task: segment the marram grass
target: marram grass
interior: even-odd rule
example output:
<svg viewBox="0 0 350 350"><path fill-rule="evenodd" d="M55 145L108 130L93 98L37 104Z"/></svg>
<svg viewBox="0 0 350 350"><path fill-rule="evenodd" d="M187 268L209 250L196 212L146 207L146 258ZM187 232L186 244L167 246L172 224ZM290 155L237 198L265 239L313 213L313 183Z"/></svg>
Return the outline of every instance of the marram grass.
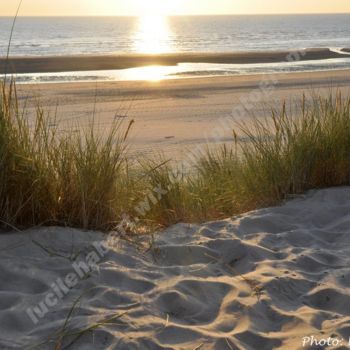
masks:
<svg viewBox="0 0 350 350"><path fill-rule="evenodd" d="M88 128L78 128L79 132L62 132L43 110L38 107L34 119L29 122L24 111L19 108L15 84L1 85L0 112L0 221L4 226L22 228L40 225L61 225L87 229L110 230L117 226L123 216L138 217L141 225L154 228L182 221L197 222L222 218L262 207L274 205L294 194L302 193L310 189L346 185L350 185L350 99L337 94L326 97L300 98L297 116L289 115L283 102L279 110L273 110L267 119L249 119L249 124L233 124L232 142L219 149L207 149L202 156L197 156L192 171L184 173L167 160L140 159L132 163L128 160L127 139L131 125L113 124L106 134L99 133L93 121ZM241 142L237 139L236 134L243 135L245 141Z"/></svg>
<svg viewBox="0 0 350 350"><path fill-rule="evenodd" d="M2 95L0 107L0 218L3 223L17 227L53 224L94 229L108 229L116 222L127 208L128 197L126 191L126 152L125 141L129 130L118 123L112 125L107 135L98 134L93 123L87 128L81 128L80 132L62 132L41 109L37 108L34 123L30 123L18 106L14 83L2 87Z"/></svg>
<svg viewBox="0 0 350 350"><path fill-rule="evenodd" d="M296 107L297 115L292 116L288 114L285 104L281 104L280 110L272 110L269 119L252 118L245 124L233 124L233 137L232 144L228 144L218 149L207 149L204 155L197 157L194 173L182 179L164 196L164 200L153 206L148 216L157 223L168 224L181 221L196 221L213 220L227 217L263 207L275 205L295 194L300 194L308 190L334 186L350 185L350 99L337 94L326 97L318 96L307 99L303 96ZM150 173L150 181L153 187L156 183L161 183L163 188L169 187L169 168L159 168L156 172ZM243 142L238 141L237 134L242 135Z"/></svg>

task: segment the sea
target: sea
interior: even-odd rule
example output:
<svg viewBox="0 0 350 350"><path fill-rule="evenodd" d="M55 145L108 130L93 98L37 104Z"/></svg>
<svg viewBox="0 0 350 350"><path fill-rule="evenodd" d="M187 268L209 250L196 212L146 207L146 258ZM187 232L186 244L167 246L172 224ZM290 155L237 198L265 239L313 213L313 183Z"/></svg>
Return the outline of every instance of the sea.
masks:
<svg viewBox="0 0 350 350"><path fill-rule="evenodd" d="M56 55L144 53L211 52L237 52L282 51L297 50L307 48L329 48L337 51L350 47L350 14L323 14L321 15L239 15L215 16L179 16L175 17L155 16L133 17L18 17L15 24L10 49L10 56L41 56ZM39 82L96 81L131 80L155 80L201 76L249 74L276 72L308 71L350 68L350 54L344 52L343 58L316 61L270 64L190 64L184 63L171 67L158 66L109 71L96 71L29 74L18 74L16 78L18 82L26 83ZM0 56L5 56L7 52L13 19L9 17L0 17Z"/></svg>

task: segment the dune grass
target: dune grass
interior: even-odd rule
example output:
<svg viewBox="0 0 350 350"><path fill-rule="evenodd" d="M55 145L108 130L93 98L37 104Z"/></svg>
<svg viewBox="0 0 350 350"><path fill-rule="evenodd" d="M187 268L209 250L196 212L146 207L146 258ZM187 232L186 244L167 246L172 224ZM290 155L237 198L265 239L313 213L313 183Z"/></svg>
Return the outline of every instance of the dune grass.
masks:
<svg viewBox="0 0 350 350"><path fill-rule="evenodd" d="M160 181L164 188L172 188L161 202L153 207L149 216L156 222L170 223L180 221L199 221L222 218L263 207L275 205L295 194L300 194L308 190L334 186L350 185L350 98L342 98L340 93L326 97L317 96L307 99L303 96L296 107L298 111L297 116L288 113L284 102L279 110L272 110L270 118L264 119L254 118L246 124L241 123L233 125L233 135L243 135L244 142L237 141L237 136L233 137L232 144L223 146L219 149L207 149L204 155L197 157L195 173L181 180L173 188L168 180L169 169L160 168L157 173L150 174L153 185Z"/></svg>
<svg viewBox="0 0 350 350"><path fill-rule="evenodd" d="M106 135L97 133L93 120L88 128L81 128L79 132L75 132L76 128L69 128L69 132L61 132L53 119L37 107L35 119L30 121L26 116L24 111L19 109L15 85L12 83L2 87L0 110L0 218L2 222L12 226L24 227L47 224L55 224L94 229L108 229L118 220L123 210L127 209L127 195L125 186L126 172L126 147L125 142L129 129L116 122L111 127Z"/></svg>
<svg viewBox="0 0 350 350"><path fill-rule="evenodd" d="M233 124L232 142L219 149L207 149L201 156L197 156L192 172L184 172L167 160L140 159L136 162L128 160L127 137L131 126L114 123L106 133L98 132L94 121L86 128L74 127L63 133L55 120L38 107L35 118L28 120L25 109L19 107L15 84L1 85L0 114L0 219L4 226L23 228L40 225L60 225L88 229L109 230L115 228L125 214L138 219L138 223L147 227L165 226L182 221L197 222L223 218L254 209L274 205L294 194L302 193L310 189L350 184L350 99L337 94L326 97L300 98L298 116L289 115L284 103L266 119L251 119L248 124ZM238 141L237 134L244 135L245 142Z"/></svg>

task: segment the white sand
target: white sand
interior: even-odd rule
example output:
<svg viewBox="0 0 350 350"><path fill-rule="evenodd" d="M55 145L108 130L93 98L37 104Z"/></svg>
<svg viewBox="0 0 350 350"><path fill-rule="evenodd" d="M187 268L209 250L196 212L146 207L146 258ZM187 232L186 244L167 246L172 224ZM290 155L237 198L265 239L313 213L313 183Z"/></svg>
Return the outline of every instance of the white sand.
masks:
<svg viewBox="0 0 350 350"><path fill-rule="evenodd" d="M84 335L68 349L86 350L181 349L223 350L238 349L300 349L302 337L312 335L319 338L337 337L345 340L342 349L350 348L346 345L350 332L350 188L342 188L313 191L282 206L255 211L232 219L199 225L178 224L157 236L152 251L145 252L127 243L120 242L110 250L99 265L99 270L90 274L75 287L35 325L26 313L27 308L36 305L50 292L50 285L73 271L69 257L81 252L76 259L83 260L91 250L91 243L102 238L102 234L59 228L43 228L22 233L2 234L0 240L0 349L24 349L48 338L61 328L74 301L86 291L68 326L68 331L74 331L126 311L121 318ZM38 349L55 349L51 343Z"/></svg>

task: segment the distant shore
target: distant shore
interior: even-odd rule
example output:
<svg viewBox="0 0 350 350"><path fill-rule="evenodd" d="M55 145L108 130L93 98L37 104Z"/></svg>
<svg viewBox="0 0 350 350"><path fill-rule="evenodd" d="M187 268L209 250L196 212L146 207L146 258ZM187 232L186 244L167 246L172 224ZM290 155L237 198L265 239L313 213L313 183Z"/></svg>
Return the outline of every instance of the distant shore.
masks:
<svg viewBox="0 0 350 350"><path fill-rule="evenodd" d="M180 63L203 63L226 64L247 64L270 63L286 62L292 53L287 51L270 51L268 52L222 53L179 53L157 54L127 54L105 55L85 55L63 56L45 56L11 57L7 61L5 57L0 57L0 74L9 73L47 73L101 70L123 69L154 65L170 66L174 66ZM322 60L336 58L344 58L343 54L324 48L318 49L309 49L301 51L297 59L301 61ZM349 52L349 49L344 49L344 52Z"/></svg>

